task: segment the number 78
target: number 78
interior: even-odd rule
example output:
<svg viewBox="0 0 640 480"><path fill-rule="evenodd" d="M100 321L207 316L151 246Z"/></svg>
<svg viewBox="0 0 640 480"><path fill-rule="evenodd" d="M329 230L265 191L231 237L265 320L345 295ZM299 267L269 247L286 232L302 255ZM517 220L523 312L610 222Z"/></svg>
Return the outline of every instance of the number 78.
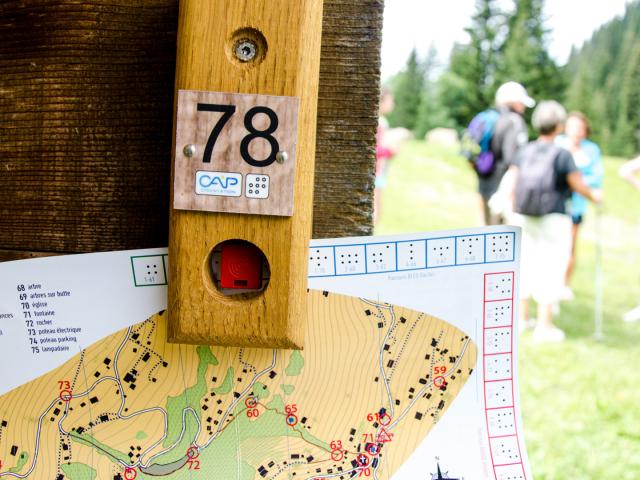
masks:
<svg viewBox="0 0 640 480"><path fill-rule="evenodd" d="M256 106L247 111L244 118L244 126L249 133L241 140L240 147L240 152L241 156L245 162L252 166L261 168L269 166L276 160L276 156L280 149L278 141L272 135L277 129L279 124L279 120L275 111L268 107L262 106ZM203 156L203 163L211 163L211 157L217 140L225 125L229 121L236 111L236 105L226 105L202 103L197 103L197 110L200 112L215 112L222 113L222 115L212 129L206 144ZM249 150L250 143L256 138L261 138L267 141L270 146L270 151L268 156L264 159L257 159L253 157ZM255 116L260 113L265 114L269 119L269 124L265 130L258 130L253 124Z"/></svg>

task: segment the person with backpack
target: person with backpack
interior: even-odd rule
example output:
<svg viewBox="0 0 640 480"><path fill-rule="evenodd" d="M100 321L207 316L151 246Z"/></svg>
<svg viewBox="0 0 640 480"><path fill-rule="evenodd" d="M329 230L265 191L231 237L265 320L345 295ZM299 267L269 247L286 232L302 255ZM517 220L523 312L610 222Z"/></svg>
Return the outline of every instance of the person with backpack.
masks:
<svg viewBox="0 0 640 480"><path fill-rule="evenodd" d="M516 82L510 81L500 86L496 93L495 100L496 108L483 111L474 117L467 129L463 141L463 154L471 163L478 176L480 198L483 217L485 225L494 225L504 223L504 217L499 213L493 213L489 206L489 201L496 192L504 175L513 161L519 148L526 144L528 140L528 129L523 116L527 108L535 107L535 100L529 96L524 86Z"/></svg>
<svg viewBox="0 0 640 480"><path fill-rule="evenodd" d="M537 303L537 322L533 334L534 340L544 342L562 342L566 334L553 324L552 306L559 301L563 291L565 274L571 251L571 235L572 221L566 206L573 191L594 202L601 203L603 193L587 186L570 152L556 145L555 139L563 130L567 112L557 101L544 101L533 112L532 123L539 137L519 150L510 169L509 175L515 179L514 196L515 221L522 227L521 281L520 288L520 320L525 326L528 321L529 298L533 298Z"/></svg>

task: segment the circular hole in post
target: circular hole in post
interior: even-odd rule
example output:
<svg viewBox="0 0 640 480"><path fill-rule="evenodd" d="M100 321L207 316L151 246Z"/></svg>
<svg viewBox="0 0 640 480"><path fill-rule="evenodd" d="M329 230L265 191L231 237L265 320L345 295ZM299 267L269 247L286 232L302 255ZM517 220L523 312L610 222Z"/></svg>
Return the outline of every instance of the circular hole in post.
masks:
<svg viewBox="0 0 640 480"><path fill-rule="evenodd" d="M266 56L268 47L266 39L262 33L255 28L246 27L234 31L227 42L226 49L227 56L231 62L237 66L248 68L260 64Z"/></svg>
<svg viewBox="0 0 640 480"><path fill-rule="evenodd" d="M216 245L209 256L208 265L213 284L219 293L227 297L231 297L242 300L258 296L267 288L270 278L270 264L261 249L252 243L244 240L234 239L221 242Z"/></svg>

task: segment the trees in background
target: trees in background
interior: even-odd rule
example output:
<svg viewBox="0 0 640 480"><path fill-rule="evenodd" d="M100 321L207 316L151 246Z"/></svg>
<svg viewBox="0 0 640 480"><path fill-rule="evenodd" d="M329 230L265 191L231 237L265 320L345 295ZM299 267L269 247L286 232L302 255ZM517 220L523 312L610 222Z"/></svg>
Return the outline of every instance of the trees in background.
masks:
<svg viewBox="0 0 640 480"><path fill-rule="evenodd" d="M391 126L401 126L414 130L417 120L422 96L426 79L426 74L424 65L420 60L416 49L414 48L411 52L404 69L393 78L391 85L395 98L395 109L389 114L388 119Z"/></svg>
<svg viewBox="0 0 640 480"><path fill-rule="evenodd" d="M437 126L458 127L467 123L474 114L487 106L495 90L492 84L492 79L496 69L496 62L503 25L503 13L497 8L497 0L478 0L471 24L466 30L470 38L470 43L466 45L459 44L454 47L447 70L441 73L437 60L437 53L432 46L424 62L420 60L415 49L411 52L405 68L392 79L390 84L396 98L396 110L389 118L391 126L403 126L412 130L420 138L429 130ZM421 90L418 96L418 88L411 88L409 95L403 91L411 80L421 73L423 77L417 81ZM414 107L419 114L414 114Z"/></svg>
<svg viewBox="0 0 640 480"><path fill-rule="evenodd" d="M438 62L437 51L433 45L429 49L424 65L425 80L419 103L418 115L415 124L412 129L417 138L423 138L428 131L438 127L451 127L455 125L443 101L444 97L441 86L435 81L438 71L441 67Z"/></svg>
<svg viewBox="0 0 640 480"><path fill-rule="evenodd" d="M498 65L501 45L504 41L505 19L504 13L498 8L496 0L477 0L475 11L472 17L470 26L465 29L470 39L468 44L456 44L452 51L448 69L444 72L439 81L439 87L443 97L443 103L449 107L450 116L457 127L466 126L475 114L485 109L491 104L496 89L494 80Z"/></svg>
<svg viewBox="0 0 640 480"><path fill-rule="evenodd" d="M532 98L541 99L558 99L563 97L566 84L563 73L553 60L549 56L547 48L547 38L550 31L545 27L543 12L544 0L518 0L514 12L508 19L508 34L500 50L500 59L494 80L494 86L498 86L504 82L512 80L524 84Z"/></svg>
<svg viewBox="0 0 640 480"><path fill-rule="evenodd" d="M573 51L566 67L566 73L569 80L566 97L567 108L584 111L591 120L594 139L600 143L605 152L616 155L629 156L637 154L640 150L640 2L636 1L628 5L624 16L615 19L602 26L580 49Z"/></svg>
<svg viewBox="0 0 640 480"><path fill-rule="evenodd" d="M441 92L433 79L439 67L437 59L437 52L432 45L424 61L419 58L415 47L411 52L404 69L395 76L390 83L390 87L394 93L395 99L395 108L388 117L389 122L392 127L404 127L409 129L419 138L424 137L425 133L433 128L453 125L441 100Z"/></svg>
<svg viewBox="0 0 640 480"><path fill-rule="evenodd" d="M409 127L420 138L429 130L438 126L449 126L462 130L474 115L492 105L496 89L503 81L514 80L522 83L536 100L555 99L564 102L569 110L582 110L591 119L593 135L607 153L629 156L640 151L640 0L628 4L625 15L604 25L579 49L574 49L566 66L560 68L548 54L547 39L549 32L546 28L543 14L544 0L514 0L513 9L509 12L499 9L504 3L497 0L476 0L476 7L468 29L469 42L454 45L446 70L437 64L437 54L432 47L424 61L413 51L404 70L389 83L396 96L396 110L390 119L392 125Z"/></svg>

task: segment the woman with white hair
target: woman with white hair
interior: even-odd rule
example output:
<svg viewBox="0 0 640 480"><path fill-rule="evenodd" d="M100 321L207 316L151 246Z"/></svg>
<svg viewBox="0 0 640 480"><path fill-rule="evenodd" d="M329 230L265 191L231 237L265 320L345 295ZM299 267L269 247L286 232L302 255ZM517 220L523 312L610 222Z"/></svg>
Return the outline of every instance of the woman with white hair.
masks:
<svg viewBox="0 0 640 480"><path fill-rule="evenodd" d="M567 114L563 106L554 101L540 102L533 114L532 123L540 137L529 143L518 152L510 173L515 179L515 202L516 221L523 227L520 299L520 322L527 322L529 299L533 298L537 303L537 324L533 334L536 341L557 342L565 340L565 333L553 324L552 307L559 301L563 291L565 274L571 250L571 218L566 209L566 204L574 191L594 202L600 202L602 197L601 191L593 190L586 185L570 153L556 145L554 140L563 130Z"/></svg>

